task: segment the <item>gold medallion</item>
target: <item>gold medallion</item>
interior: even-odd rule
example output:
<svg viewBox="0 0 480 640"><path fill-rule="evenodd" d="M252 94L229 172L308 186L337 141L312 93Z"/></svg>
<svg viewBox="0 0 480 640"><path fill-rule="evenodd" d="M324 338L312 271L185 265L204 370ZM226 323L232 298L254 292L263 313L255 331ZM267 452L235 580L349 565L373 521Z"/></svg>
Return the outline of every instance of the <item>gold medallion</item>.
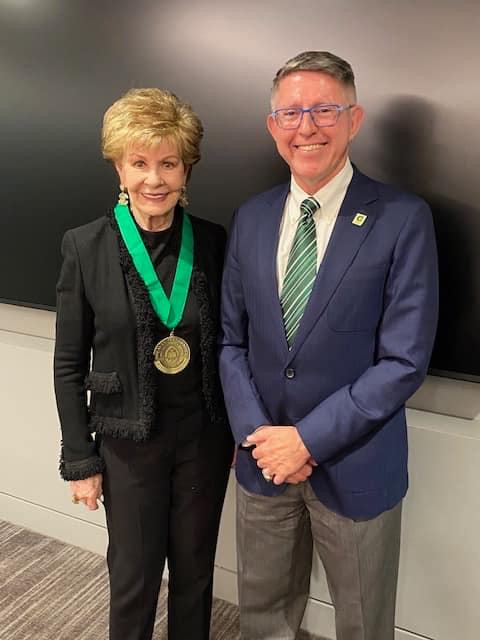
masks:
<svg viewBox="0 0 480 640"><path fill-rule="evenodd" d="M188 364L190 360L190 349L188 343L183 339L176 336L172 333L171 335L163 339L155 346L153 354L155 366L162 372L168 374L176 374L183 370Z"/></svg>

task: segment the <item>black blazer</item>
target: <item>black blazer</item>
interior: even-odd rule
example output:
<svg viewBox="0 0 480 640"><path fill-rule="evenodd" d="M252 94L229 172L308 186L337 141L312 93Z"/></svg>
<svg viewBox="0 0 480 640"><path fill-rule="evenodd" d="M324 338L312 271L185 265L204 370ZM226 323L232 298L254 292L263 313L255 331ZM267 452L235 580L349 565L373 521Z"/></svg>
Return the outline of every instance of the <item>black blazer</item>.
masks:
<svg viewBox="0 0 480 640"><path fill-rule="evenodd" d="M60 465L61 476L68 481L82 479L103 471L104 466L91 433L108 434L137 441L147 440L154 422L156 373L152 355L156 343L159 321L150 302L146 287L140 279L122 239L112 213L81 227L66 232L62 244L63 264L57 288L57 313L54 370L55 391L63 438ZM194 237L194 262L191 285L199 309L202 369L202 388L207 416L212 423L227 429L227 420L218 376L216 350L219 308L219 294L226 236L222 226L191 216ZM89 407L87 403L87 389L91 391Z"/></svg>

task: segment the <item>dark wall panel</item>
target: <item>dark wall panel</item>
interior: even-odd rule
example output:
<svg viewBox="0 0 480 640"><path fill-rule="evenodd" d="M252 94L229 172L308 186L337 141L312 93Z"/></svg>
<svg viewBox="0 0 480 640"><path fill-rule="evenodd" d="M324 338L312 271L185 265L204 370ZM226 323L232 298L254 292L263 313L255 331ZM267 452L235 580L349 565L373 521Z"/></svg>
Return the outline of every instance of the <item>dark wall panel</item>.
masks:
<svg viewBox="0 0 480 640"><path fill-rule="evenodd" d="M286 59L304 49L329 49L350 60L356 72L360 102L367 108L367 121L352 150L352 159L370 176L396 183L423 195L433 207L441 261L441 318L432 366L436 370L463 377L480 376L480 189L477 175L479 165L480 84L476 81L480 64L480 6L477 1L414 0L324 0L216 2L122 0L93 3L77 0L0 0L0 127L2 146L0 157L0 300L53 309L60 261L59 246L64 230L101 216L116 200L117 185L113 170L102 161L98 145L101 119L106 107L130 87L157 86L168 88L192 103L204 122L206 133L202 161L194 170L190 188L191 212L227 224L234 209L243 199L286 178L288 173L277 156L264 126L272 75Z"/></svg>

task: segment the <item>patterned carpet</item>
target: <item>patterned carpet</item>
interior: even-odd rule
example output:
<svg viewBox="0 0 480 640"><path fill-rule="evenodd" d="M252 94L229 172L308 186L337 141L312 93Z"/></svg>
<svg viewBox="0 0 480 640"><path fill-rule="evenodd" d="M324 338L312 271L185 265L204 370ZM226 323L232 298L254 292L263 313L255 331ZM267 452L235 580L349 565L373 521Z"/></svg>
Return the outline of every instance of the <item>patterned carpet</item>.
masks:
<svg viewBox="0 0 480 640"><path fill-rule="evenodd" d="M104 558L92 553L0 520L0 640L107 640L108 601L107 577ZM237 607L223 600L215 599L212 619L211 640L240 640ZM166 589L161 590L153 640L166 640ZM298 640L313 640L313 636L303 633Z"/></svg>

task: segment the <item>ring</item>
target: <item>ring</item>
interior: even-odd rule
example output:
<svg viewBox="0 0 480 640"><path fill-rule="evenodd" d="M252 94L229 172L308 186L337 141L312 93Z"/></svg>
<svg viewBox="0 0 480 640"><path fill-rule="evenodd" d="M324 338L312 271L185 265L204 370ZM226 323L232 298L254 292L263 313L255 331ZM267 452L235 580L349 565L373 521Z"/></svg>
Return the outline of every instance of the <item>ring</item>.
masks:
<svg viewBox="0 0 480 640"><path fill-rule="evenodd" d="M72 495L71 500L73 504L77 504L79 503L79 499L74 495Z"/></svg>
<svg viewBox="0 0 480 640"><path fill-rule="evenodd" d="M265 480L268 482L272 481L273 477L273 476L270 475L266 470L262 470L262 474Z"/></svg>

